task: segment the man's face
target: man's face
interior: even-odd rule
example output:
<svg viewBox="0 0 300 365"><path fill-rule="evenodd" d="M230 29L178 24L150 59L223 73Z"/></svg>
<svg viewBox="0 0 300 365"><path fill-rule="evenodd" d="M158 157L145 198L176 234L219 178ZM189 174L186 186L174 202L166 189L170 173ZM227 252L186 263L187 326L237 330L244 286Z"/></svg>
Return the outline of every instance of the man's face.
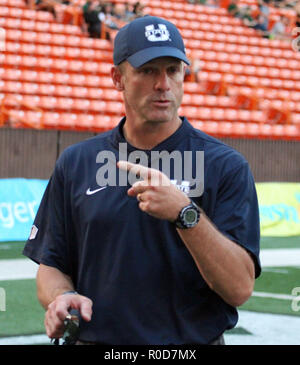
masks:
<svg viewBox="0 0 300 365"><path fill-rule="evenodd" d="M183 84L185 68L182 61L171 57L162 57L151 61L138 68L132 67L128 62L124 62L121 66L121 76L120 81L124 97L127 119L134 118L135 121L161 122L165 122L177 119L178 117L177 111L182 101L183 93Z"/></svg>

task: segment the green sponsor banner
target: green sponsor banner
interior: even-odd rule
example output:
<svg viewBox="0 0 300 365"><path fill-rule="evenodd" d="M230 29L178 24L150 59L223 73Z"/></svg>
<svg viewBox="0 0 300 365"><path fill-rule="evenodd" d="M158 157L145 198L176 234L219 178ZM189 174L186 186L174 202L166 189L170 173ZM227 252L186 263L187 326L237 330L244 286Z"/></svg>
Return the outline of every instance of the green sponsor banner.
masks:
<svg viewBox="0 0 300 365"><path fill-rule="evenodd" d="M283 237L290 236L300 236L300 183L257 183L256 186L259 204L260 218L261 235L264 236Z"/></svg>

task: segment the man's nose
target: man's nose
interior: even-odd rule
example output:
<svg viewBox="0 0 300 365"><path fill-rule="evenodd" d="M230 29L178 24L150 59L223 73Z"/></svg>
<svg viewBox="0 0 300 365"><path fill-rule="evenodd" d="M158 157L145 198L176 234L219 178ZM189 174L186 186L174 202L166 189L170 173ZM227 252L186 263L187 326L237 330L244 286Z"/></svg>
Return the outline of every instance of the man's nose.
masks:
<svg viewBox="0 0 300 365"><path fill-rule="evenodd" d="M166 71L161 71L157 76L155 84L155 88L158 90L166 91L170 89L170 82L169 77Z"/></svg>

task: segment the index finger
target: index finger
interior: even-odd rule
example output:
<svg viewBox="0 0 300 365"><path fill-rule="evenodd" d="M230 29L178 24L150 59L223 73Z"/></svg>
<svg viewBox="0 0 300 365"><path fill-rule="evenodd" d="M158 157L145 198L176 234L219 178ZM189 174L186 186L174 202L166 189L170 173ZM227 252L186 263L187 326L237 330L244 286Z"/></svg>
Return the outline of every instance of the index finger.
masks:
<svg viewBox="0 0 300 365"><path fill-rule="evenodd" d="M139 164L136 164L126 161L121 160L117 162L117 165L120 169L129 171L130 172L141 177L145 180L152 177L151 176L155 170L152 169Z"/></svg>
<svg viewBox="0 0 300 365"><path fill-rule="evenodd" d="M85 321L89 321L91 320L92 312L92 301L90 299L86 298L84 298L86 299L81 301L80 310L81 315Z"/></svg>

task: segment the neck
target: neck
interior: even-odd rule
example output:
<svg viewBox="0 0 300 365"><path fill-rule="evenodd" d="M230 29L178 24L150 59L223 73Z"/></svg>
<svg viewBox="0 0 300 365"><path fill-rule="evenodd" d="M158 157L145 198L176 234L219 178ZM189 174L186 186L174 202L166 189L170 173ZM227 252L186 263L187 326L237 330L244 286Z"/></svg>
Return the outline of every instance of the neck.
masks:
<svg viewBox="0 0 300 365"><path fill-rule="evenodd" d="M138 149L150 150L162 142L173 134L179 128L183 121L178 117L174 120L165 122L154 122L148 121L140 125L136 125L127 119L123 127L123 133L126 140L133 146Z"/></svg>

